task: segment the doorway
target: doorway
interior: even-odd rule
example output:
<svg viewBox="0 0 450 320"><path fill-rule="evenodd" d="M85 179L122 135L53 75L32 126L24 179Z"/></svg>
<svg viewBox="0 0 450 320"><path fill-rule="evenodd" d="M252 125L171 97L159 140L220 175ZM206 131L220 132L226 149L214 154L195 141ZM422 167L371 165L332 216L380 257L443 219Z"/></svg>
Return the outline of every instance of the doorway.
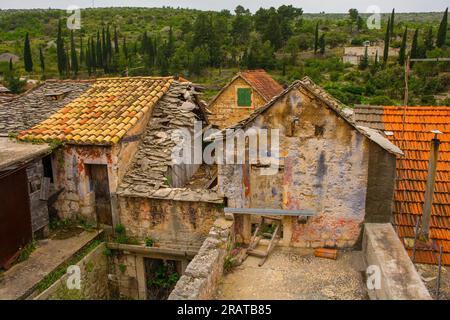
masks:
<svg viewBox="0 0 450 320"><path fill-rule="evenodd" d="M181 275L181 261L156 259L152 258L144 258L145 274L145 278L147 290L147 300L166 300L174 288Z"/></svg>
<svg viewBox="0 0 450 320"><path fill-rule="evenodd" d="M98 225L104 225L112 227L113 223L112 219L111 200L109 185L108 172L107 165L91 164L86 165L89 178L90 190L92 192L94 192L95 198L95 209L97 221Z"/></svg>

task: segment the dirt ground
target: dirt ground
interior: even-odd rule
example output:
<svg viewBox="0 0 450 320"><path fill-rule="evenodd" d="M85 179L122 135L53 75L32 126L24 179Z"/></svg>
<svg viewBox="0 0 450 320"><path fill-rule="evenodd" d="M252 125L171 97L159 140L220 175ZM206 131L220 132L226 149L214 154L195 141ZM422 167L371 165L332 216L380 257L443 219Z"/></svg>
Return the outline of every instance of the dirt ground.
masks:
<svg viewBox="0 0 450 320"><path fill-rule="evenodd" d="M233 300L242 299L270 299L279 300L283 299L294 300L357 300L368 299L361 272L364 268L361 252L340 252L338 260L332 260L314 257L312 250L277 247L262 267L258 267L259 258L249 256L242 265L237 267L230 273L225 275L216 293L216 299L229 299Z"/></svg>
<svg viewBox="0 0 450 320"><path fill-rule="evenodd" d="M421 276L423 281L433 298L433 299L437 299L437 284L438 266L432 265L416 264L417 270ZM439 298L441 300L450 300L450 270L449 266L445 267L443 265L441 273L440 291Z"/></svg>

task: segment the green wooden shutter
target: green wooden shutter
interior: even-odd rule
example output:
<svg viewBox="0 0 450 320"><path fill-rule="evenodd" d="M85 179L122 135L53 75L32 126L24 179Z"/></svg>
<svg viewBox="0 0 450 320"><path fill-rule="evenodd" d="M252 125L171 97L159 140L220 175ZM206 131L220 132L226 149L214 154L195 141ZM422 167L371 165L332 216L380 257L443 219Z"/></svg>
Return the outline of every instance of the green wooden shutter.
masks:
<svg viewBox="0 0 450 320"><path fill-rule="evenodd" d="M237 90L237 94L238 98L237 101L237 105L241 107L251 107L252 103L251 99L252 93L252 92L251 88L238 88Z"/></svg>

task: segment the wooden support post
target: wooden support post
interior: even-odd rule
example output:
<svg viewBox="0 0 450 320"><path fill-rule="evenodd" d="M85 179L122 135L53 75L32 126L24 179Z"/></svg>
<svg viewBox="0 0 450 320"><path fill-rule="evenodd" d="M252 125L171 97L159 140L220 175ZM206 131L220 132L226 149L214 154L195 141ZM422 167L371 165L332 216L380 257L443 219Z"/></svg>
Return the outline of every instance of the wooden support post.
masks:
<svg viewBox="0 0 450 320"><path fill-rule="evenodd" d="M422 221L422 226L421 230L420 235L421 240L429 240L429 230L430 226L431 214L433 202L433 198L436 176L437 163L438 159L440 141L437 137L437 133L435 132L435 136L432 141L431 144L430 156L429 160L428 173L426 187L424 202Z"/></svg>

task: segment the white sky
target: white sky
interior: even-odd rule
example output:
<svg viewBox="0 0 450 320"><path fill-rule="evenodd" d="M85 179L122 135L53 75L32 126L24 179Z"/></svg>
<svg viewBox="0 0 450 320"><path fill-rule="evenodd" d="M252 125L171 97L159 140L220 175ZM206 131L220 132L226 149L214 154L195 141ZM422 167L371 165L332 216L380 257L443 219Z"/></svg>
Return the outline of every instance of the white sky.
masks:
<svg viewBox="0 0 450 320"><path fill-rule="evenodd" d="M268 7L272 6L277 7L283 4L292 4L293 6L303 8L305 12L313 13L324 11L330 13L348 12L348 8L356 8L363 13L370 6L375 5L379 6L382 12L390 12L394 6L397 12L423 12L444 11L446 7L450 6L450 0L341 0L299 0L295 1L289 0L223 0L15 0L0 0L0 9L8 9L15 8L19 9L36 8L59 8L64 9L71 5L76 5L82 8L91 7L94 2L96 7L126 6L139 7L160 7L165 6L189 8L193 8L205 10L217 10L226 9L233 10L237 5L242 4L247 8L254 12L260 7Z"/></svg>

